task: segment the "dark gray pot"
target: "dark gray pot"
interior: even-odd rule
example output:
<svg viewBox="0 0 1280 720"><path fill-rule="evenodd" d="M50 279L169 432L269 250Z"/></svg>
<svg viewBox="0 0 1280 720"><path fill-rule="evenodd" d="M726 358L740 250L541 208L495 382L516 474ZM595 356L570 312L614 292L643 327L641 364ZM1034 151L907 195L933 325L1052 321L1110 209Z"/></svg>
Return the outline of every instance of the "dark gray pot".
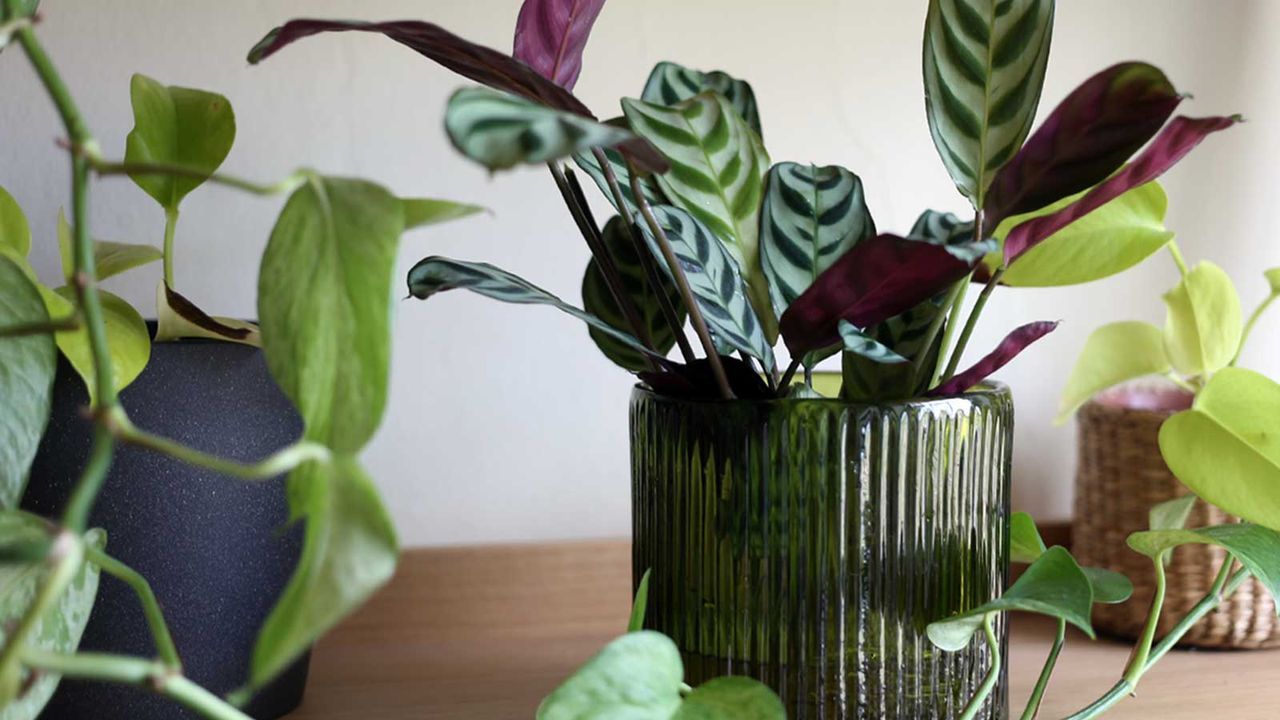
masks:
<svg viewBox="0 0 1280 720"><path fill-rule="evenodd" d="M107 551L148 577L163 608L188 677L220 696L244 684L255 636L294 570L301 550L301 527L286 528L288 513L282 477L265 483L248 483L184 464L163 455L131 447L119 447L107 481L91 517L92 526L108 531ZM136 426L204 450L244 461L259 459L298 438L303 426L291 404L271 379L259 349L211 340L155 344L146 371L121 394L121 401ZM60 513L89 451L91 428L79 412L88 403L83 384L64 360L56 377L52 417L35 462L22 507L54 518ZM175 720L198 717L167 700L131 687L65 680L41 716L50 720ZM154 646L136 597L124 583L105 575L80 649L154 657ZM305 657L245 708L258 720L273 720L298 707L304 690L308 661Z"/></svg>

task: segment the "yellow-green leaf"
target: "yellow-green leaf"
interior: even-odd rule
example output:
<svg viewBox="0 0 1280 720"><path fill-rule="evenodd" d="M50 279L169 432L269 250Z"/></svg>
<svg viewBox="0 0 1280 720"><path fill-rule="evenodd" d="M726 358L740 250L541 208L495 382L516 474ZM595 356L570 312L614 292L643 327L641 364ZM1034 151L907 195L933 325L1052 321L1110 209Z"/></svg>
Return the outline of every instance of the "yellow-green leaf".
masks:
<svg viewBox="0 0 1280 720"><path fill-rule="evenodd" d="M405 230L419 228L469 216L486 210L480 206L435 199L419 198L401 198L403 209Z"/></svg>
<svg viewBox="0 0 1280 720"><path fill-rule="evenodd" d="M31 236L29 226L24 213L16 201L4 188L0 186L0 249L5 251L19 258L25 258L29 252Z"/></svg>
<svg viewBox="0 0 1280 720"><path fill-rule="evenodd" d="M1265 270L1264 275L1270 286L1272 294L1280 295L1280 267Z"/></svg>
<svg viewBox="0 0 1280 720"><path fill-rule="evenodd" d="M1164 295L1167 311L1164 339L1167 354L1174 369L1185 375L1209 375L1225 367L1237 356L1243 329L1241 303L1234 285L1228 275L1215 264L1205 261L1196 266L1176 287Z"/></svg>
<svg viewBox="0 0 1280 720"><path fill-rule="evenodd" d="M120 274L128 270L160 260L163 256L161 250L151 245L122 243L110 241L93 241L96 276L101 280ZM64 275L68 280L74 272L74 244L73 229L60 209L57 225L57 234Z"/></svg>
<svg viewBox="0 0 1280 720"><path fill-rule="evenodd" d="M1170 364L1165 352L1164 337L1160 328L1145 322L1128 321L1110 324L1097 329L1089 338L1078 359L1061 397L1059 412L1056 422L1062 424L1080 407L1098 393L1126 381L1150 375L1164 374L1170 370Z"/></svg>
<svg viewBox="0 0 1280 720"><path fill-rule="evenodd" d="M144 319L128 302L113 294L99 290L109 353L112 363L114 386L117 391L122 390L135 380L145 367L150 358L151 338ZM86 327L82 325L79 329L60 332L56 336L58 348L85 382L91 402L96 403L96 375ZM73 288L65 286L54 290L40 288L51 318L66 317L75 311Z"/></svg>

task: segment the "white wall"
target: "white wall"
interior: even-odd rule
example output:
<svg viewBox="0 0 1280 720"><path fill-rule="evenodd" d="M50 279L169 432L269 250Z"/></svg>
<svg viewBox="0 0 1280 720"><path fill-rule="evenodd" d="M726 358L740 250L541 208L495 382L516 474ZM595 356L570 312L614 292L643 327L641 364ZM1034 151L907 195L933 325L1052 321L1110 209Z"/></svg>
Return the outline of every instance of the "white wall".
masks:
<svg viewBox="0 0 1280 720"><path fill-rule="evenodd" d="M486 204L495 214L406 237L400 269L431 252L495 262L575 301L587 254L545 173L531 170L491 178L452 152L440 127L444 100L462 81L392 42L359 35L315 37L254 68L242 58L264 31L290 17L430 18L472 39L506 49L520 0L347 1L44 0L41 31L108 154L121 154L131 122L127 84L135 70L172 84L212 88L231 97L237 112L240 137L224 169L253 179L276 180L298 166L376 179L402 194L446 197ZM577 322L546 309L512 307L453 292L428 303L406 302L399 307L391 400L385 424L366 455L408 545L621 535L630 531L626 414L629 378L600 357ZM768 144L774 159L843 164L863 176L879 227L903 232L922 208L964 209L934 153L924 118L919 62L925 0L613 0L597 26L577 93L602 115L616 114L619 95L637 95L652 64L667 58L705 69L722 68L752 81L760 99ZM1257 270L1280 263L1274 223L1279 124L1280 4L1260 0L1067 0L1060 8L1045 96L1049 108L1082 78L1117 60L1139 58L1157 63L1196 100L1183 106L1192 115L1243 111L1252 122L1208 143L1171 175L1171 223L1190 258L1212 257L1237 277L1249 304L1264 291ZM1050 426L1058 392L1087 333L1102 322L1127 318L1161 320L1160 292L1174 280L1171 264L1162 256L1118 279L1066 290L1002 292L971 345L980 354L1017 322L1062 318L1063 328L1001 374L1018 396L1015 504L1048 520L1070 515L1073 430ZM212 187L189 197L179 231L178 288L213 313L252 316L257 262L279 203ZM55 117L19 52L0 57L0 179L29 212L37 239L34 263L47 280L58 273L53 221L66 196L67 174ZM162 215L129 181L117 179L98 183L92 209L96 233L105 238L160 243ZM1258 331L1251 364L1280 371L1280 317ZM108 283L142 308L150 308L158 266Z"/></svg>

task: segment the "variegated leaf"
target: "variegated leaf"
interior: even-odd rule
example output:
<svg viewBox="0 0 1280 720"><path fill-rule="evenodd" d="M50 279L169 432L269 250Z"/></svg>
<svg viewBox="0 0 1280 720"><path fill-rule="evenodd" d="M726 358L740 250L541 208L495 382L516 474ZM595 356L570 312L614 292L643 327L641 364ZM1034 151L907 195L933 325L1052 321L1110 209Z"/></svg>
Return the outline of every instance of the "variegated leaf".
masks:
<svg viewBox="0 0 1280 720"><path fill-rule="evenodd" d="M842 362L842 373L845 381L842 387L842 395L845 399L862 402L902 399L916 396L922 392L930 378L926 377L916 384L915 366L900 364L886 365L858 355L844 354ZM901 356L912 358L925 352L924 342L933 321L940 309L940 301L930 300L880 324L868 333L871 338ZM931 367L935 364L940 345L941 333L924 357L923 367Z"/></svg>
<svg viewBox="0 0 1280 720"><path fill-rule="evenodd" d="M978 208L983 207L987 190L996 172L1016 154L1029 133L1040 97L1050 47L1055 0L930 0L924 44L924 77L928 121L937 150L958 189Z"/></svg>
<svg viewBox="0 0 1280 720"><path fill-rule="evenodd" d="M517 96L479 87L458 89L450 98L446 111L446 129L455 147L466 156L492 170L507 169L519 164L539 164L563 158L581 150L614 145L633 139L634 135L626 129L593 121L578 115L550 108Z"/></svg>
<svg viewBox="0 0 1280 720"><path fill-rule="evenodd" d="M773 372L776 366L771 344L766 338L762 326L744 292L744 286L737 262L708 227L691 214L679 208L668 206L659 206L653 209L657 220L667 237L688 281L700 310L709 328L715 335L718 342L759 359L768 372ZM652 231L641 218L637 218L652 252L666 272L670 275L670 267L662 260L663 256Z"/></svg>
<svg viewBox="0 0 1280 720"><path fill-rule="evenodd" d="M433 255L420 261L408 273L409 292L415 297L424 300L440 292L457 289L466 289L499 301L517 304L549 305L573 316L639 352L655 355L630 334L618 330L602 319L564 302L556 296L513 274L489 264L454 260Z"/></svg>
<svg viewBox="0 0 1280 720"><path fill-rule="evenodd" d="M908 362L908 359L895 352L848 322L842 320L839 325L839 331L844 344L844 350L881 364L899 364Z"/></svg>
<svg viewBox="0 0 1280 720"><path fill-rule="evenodd" d="M758 253L758 222L764 175L769 165L769 158L758 136L745 122L722 95L708 91L670 107L629 99L623 100L623 107L634 131L654 144L672 166L670 171L658 177L659 185L674 205L690 213L725 245L746 276L748 297L765 329L765 336L771 343L776 337L776 326Z"/></svg>
<svg viewBox="0 0 1280 720"><path fill-rule="evenodd" d="M851 172L839 166L802 165L788 162L776 165L768 172L761 216L760 241L761 261L775 312L780 316L791 302L801 295L823 271L858 242L875 234L875 226L866 204L861 180Z"/></svg>
<svg viewBox="0 0 1280 720"><path fill-rule="evenodd" d="M948 245L965 242L973 238L973 221L964 221L952 213L946 213L933 210L926 210L918 218L908 235L909 239L921 240Z"/></svg>
<svg viewBox="0 0 1280 720"><path fill-rule="evenodd" d="M707 91L717 92L726 97L737 112L757 134L763 136L757 102L752 87L745 81L739 80L721 71L704 72L687 68L672 62L664 61L657 64L645 84L641 99L647 102L671 106Z"/></svg>
<svg viewBox="0 0 1280 720"><path fill-rule="evenodd" d="M666 319L626 224L621 217L614 217L605 226L601 237L605 247L618 269L624 289L638 308L657 352L666 354L676 343L675 333ZM582 291L584 309L620 332L630 333L629 325L611 292L597 261L594 257L589 263L583 280ZM645 356L630 345L592 326L589 335L607 358L627 370L639 372L649 369ZM683 322L684 310L678 291L668 276L661 276L664 282L658 291L663 293Z"/></svg>
<svg viewBox="0 0 1280 720"><path fill-rule="evenodd" d="M623 195L625 207L618 207L607 179L600 164L592 151L584 151L573 154L574 160L595 182L604 196L618 211L629 217L633 216L638 210L630 182L630 169L621 153L611 147L603 149L609 167L619 184L619 189ZM644 198L650 206L671 204L652 176L641 177L640 183ZM625 118L619 118L625 124ZM607 124L615 124L612 120Z"/></svg>

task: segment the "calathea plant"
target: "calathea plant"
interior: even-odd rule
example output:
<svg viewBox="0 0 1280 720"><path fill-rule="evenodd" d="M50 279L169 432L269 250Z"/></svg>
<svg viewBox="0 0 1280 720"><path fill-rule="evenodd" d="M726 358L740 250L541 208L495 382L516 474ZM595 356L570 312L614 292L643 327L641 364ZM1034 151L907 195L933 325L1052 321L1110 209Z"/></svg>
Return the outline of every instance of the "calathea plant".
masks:
<svg viewBox="0 0 1280 720"><path fill-rule="evenodd" d="M470 206L398 197L375 183L303 171L278 184L260 185L214 172L232 144L231 108L222 97L200 91L168 88L138 76L133 83L135 126L122 162L105 158L84 117L37 35L34 1L5 0L0 13L0 49L9 44L28 59L61 117L71 168L69 219L60 225L67 285L54 290L43 287L26 259L31 239L25 218L8 193L0 193L0 513L0 716L8 720L36 718L62 676L129 684L164 695L208 718L246 720L246 715L186 677L159 603L146 578L111 556L104 531L86 526L118 445L131 445L250 482L288 473L288 499L294 519L305 523L304 549L296 571L261 631L239 703L283 671L324 633L390 578L397 559L396 537L380 497L357 457L380 422L387 394L394 259L400 235L410 228L467 213ZM118 390L145 365L148 343L136 311L99 289L101 277L163 256L167 264L159 311L161 331L183 336L206 333L243 341L258 335L270 372L306 423L303 438L256 463L243 463L201 451L135 426L120 403ZM171 291L173 231L181 198L207 180L263 195L289 194L261 258L258 292L259 329L207 317ZM93 448L62 515L42 518L15 509L49 413L58 347L91 387L91 406L84 410ZM128 175L166 208L165 250L93 242L87 206L94 176ZM154 638L155 658L75 652L92 605L100 572L115 576L134 590Z"/></svg>

